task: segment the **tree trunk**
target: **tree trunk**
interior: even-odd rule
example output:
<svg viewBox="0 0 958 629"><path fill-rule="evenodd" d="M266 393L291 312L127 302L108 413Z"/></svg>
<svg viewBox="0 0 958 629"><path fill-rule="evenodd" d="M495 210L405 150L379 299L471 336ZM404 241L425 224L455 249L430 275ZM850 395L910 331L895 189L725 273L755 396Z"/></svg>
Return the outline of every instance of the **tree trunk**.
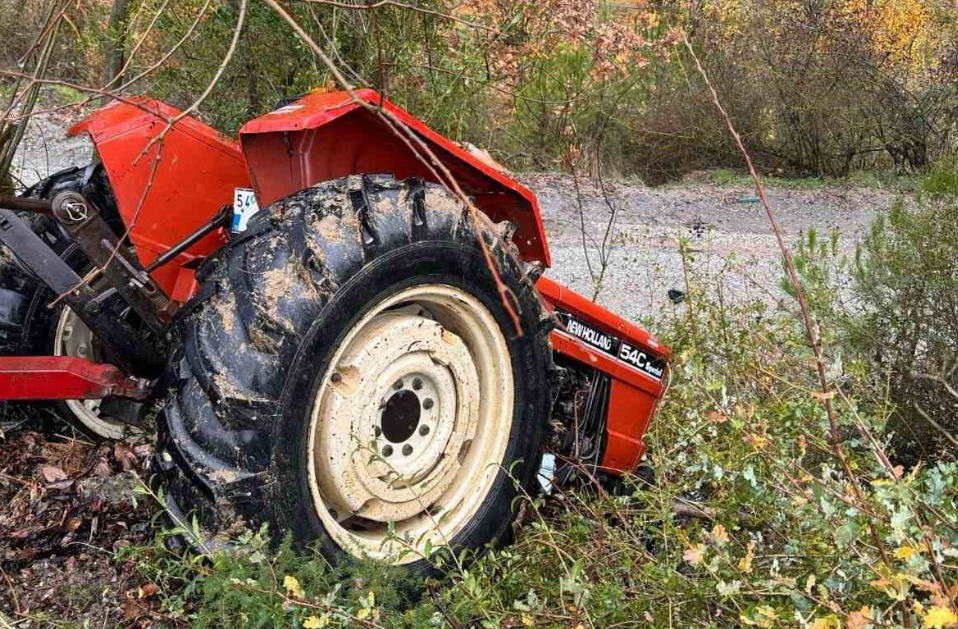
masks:
<svg viewBox="0 0 958 629"><path fill-rule="evenodd" d="M126 29L125 20L131 0L114 0L109 20L106 41L104 81L107 85L116 78L122 70L125 62L125 51Z"/></svg>

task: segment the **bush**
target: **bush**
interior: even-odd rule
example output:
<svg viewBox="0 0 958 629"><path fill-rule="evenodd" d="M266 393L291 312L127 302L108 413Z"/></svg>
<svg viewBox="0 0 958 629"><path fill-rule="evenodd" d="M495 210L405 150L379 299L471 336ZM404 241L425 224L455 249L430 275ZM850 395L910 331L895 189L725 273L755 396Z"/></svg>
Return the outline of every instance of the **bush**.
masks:
<svg viewBox="0 0 958 629"><path fill-rule="evenodd" d="M888 376L889 393L896 405L894 420L889 428L894 432L894 448L900 460L909 464L955 458L958 444L958 179L955 162L948 160L936 165L925 176L913 201L897 203L887 214L876 221L860 247L856 263L856 292L866 310L858 328L861 345L867 355L872 356L878 373Z"/></svg>

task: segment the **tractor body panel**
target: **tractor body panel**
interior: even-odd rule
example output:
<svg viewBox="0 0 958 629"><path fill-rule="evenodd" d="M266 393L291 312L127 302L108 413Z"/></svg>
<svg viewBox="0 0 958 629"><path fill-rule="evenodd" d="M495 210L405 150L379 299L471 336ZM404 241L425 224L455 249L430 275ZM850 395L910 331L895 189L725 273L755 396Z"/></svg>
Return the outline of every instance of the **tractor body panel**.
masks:
<svg viewBox="0 0 958 629"><path fill-rule="evenodd" d="M608 471L632 471L645 451L643 436L659 401L664 394L668 373L667 359L670 350L645 331L567 288L543 276L536 284L538 290L561 323L551 334L554 352L609 375L611 387L606 415L606 450L601 465Z"/></svg>
<svg viewBox="0 0 958 629"><path fill-rule="evenodd" d="M513 179L436 132L371 89L362 89L355 92L358 103L347 92L316 92L247 123L239 130L242 148L260 207L319 182L354 174L389 172L399 179L416 177L432 182L446 184L445 168L466 194L474 198L475 205L495 222L509 220L517 226L514 241L523 259L549 266L550 257L536 197L530 191ZM424 145L433 152L442 166L427 163ZM409 132L391 126L383 117L403 124Z"/></svg>
<svg viewBox="0 0 958 629"><path fill-rule="evenodd" d="M180 113L177 109L151 99L137 98L122 102L116 101L70 128L69 135L89 134L112 185L121 217L128 229L139 260L145 266L204 223L224 205L231 203L235 187L249 187L250 180L238 145L194 118L185 117L163 136L169 122ZM215 251L226 241L221 230L208 236L152 274L153 278L174 301L185 302L195 290L192 271L186 265Z"/></svg>

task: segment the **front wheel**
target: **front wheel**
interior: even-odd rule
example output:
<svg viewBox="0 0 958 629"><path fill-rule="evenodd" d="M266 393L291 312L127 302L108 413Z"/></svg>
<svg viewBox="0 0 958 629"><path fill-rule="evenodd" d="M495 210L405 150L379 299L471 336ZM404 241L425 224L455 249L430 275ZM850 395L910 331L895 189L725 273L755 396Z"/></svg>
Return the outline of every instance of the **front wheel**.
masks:
<svg viewBox="0 0 958 629"><path fill-rule="evenodd" d="M230 532L231 526L268 524L275 540L289 532L299 544L315 543L328 557L367 557L421 571L427 568L426 548L479 549L504 537L514 518L517 496L534 490L549 410L547 375L551 362L540 302L512 248L496 237L496 227L480 216L476 221L441 187L379 176L349 178L319 185L278 202L254 223L252 235L219 256L202 274L212 288L185 321L179 390L164 412L166 434L158 456L166 458L168 494L178 510L195 512L209 531ZM494 263L489 267L480 239Z"/></svg>

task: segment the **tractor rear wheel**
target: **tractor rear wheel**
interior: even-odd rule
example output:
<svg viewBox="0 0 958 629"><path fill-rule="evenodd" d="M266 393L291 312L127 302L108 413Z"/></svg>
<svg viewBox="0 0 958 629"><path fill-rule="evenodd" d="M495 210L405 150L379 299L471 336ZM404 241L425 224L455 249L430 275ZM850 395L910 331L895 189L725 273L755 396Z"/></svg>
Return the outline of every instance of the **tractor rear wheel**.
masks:
<svg viewBox="0 0 958 629"><path fill-rule="evenodd" d="M255 216L246 235L235 240L198 272L204 285L181 325L183 345L177 389L164 409L156 462L165 475L166 495L174 512L194 513L208 533L225 535L267 524L276 542L289 532L298 545L315 544L330 559L348 555L404 565L416 573L427 569L426 548L478 549L503 537L510 529L519 495L534 492L550 405L545 379L552 360L540 304L525 267L485 217L474 218L442 187L380 175L339 179L294 194ZM494 263L494 274L486 262L480 238ZM497 287L497 276L509 301L506 306Z"/></svg>

